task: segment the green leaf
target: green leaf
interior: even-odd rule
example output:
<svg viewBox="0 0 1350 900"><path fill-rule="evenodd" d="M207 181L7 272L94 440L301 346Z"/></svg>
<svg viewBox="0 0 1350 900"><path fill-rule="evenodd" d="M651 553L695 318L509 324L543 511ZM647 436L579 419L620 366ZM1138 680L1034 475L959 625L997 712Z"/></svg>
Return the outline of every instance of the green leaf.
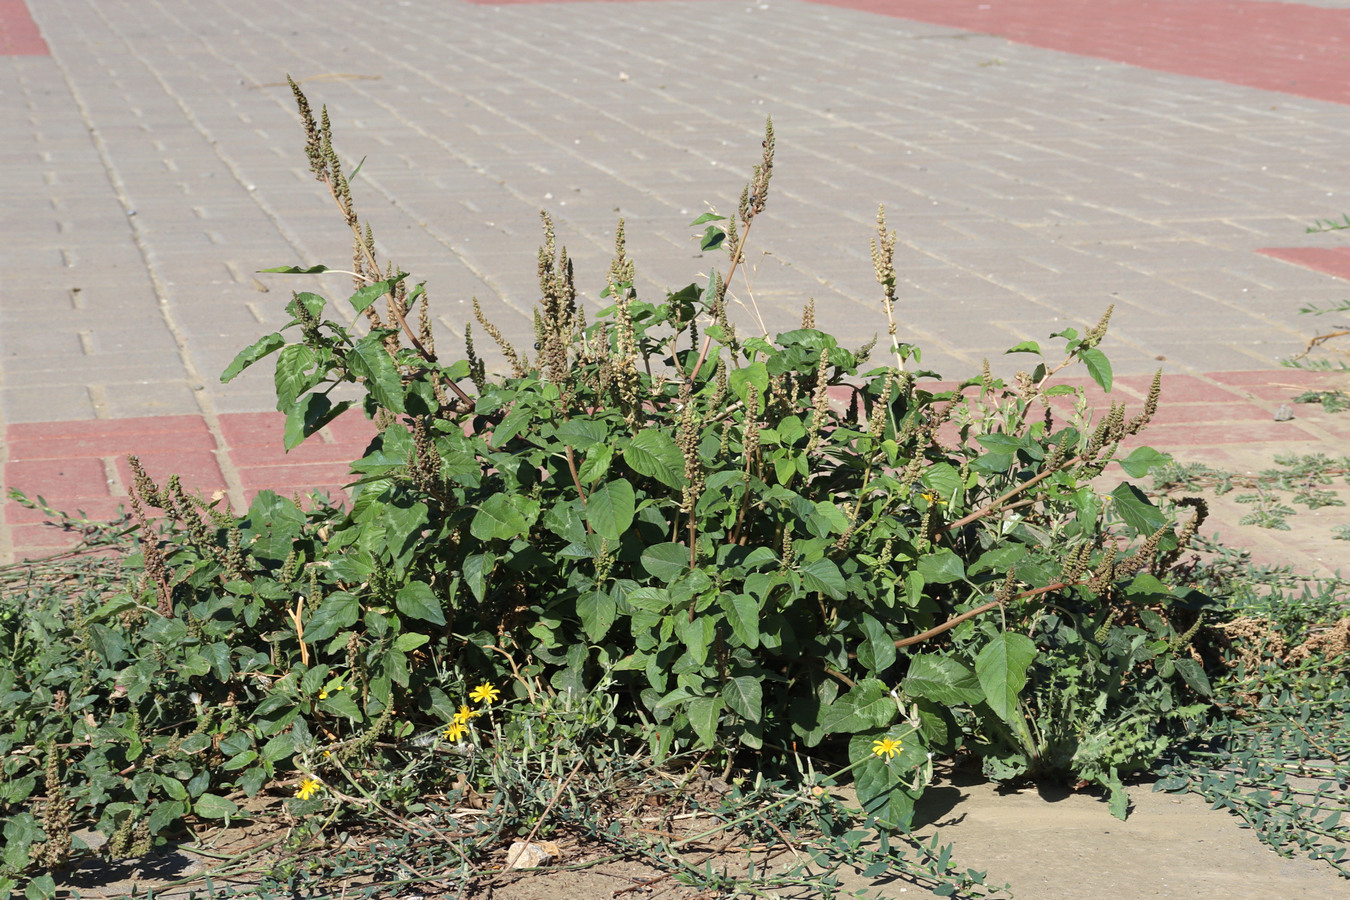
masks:
<svg viewBox="0 0 1350 900"><path fill-rule="evenodd" d="M213 794L206 793L199 796L193 804L193 812L200 817L211 819L222 819L237 815L239 811L238 806L230 800Z"/></svg>
<svg viewBox="0 0 1350 900"><path fill-rule="evenodd" d="M278 410L285 411L303 394L322 380L322 373L309 371L313 368L317 356L311 348L303 344L292 344L285 347L278 356L274 379Z"/></svg>
<svg viewBox="0 0 1350 900"><path fill-rule="evenodd" d="M960 581L965 575L964 569L961 559L952 551L945 548L919 558L916 569L928 584L946 584Z"/></svg>
<svg viewBox="0 0 1350 900"><path fill-rule="evenodd" d="M360 616L360 601L355 595L344 591L338 591L328 595L323 599L318 608L305 624L304 639L310 643L328 640L335 636L338 632L355 624Z"/></svg>
<svg viewBox="0 0 1350 900"><path fill-rule="evenodd" d="M469 556L463 561L462 571L464 580L472 592L475 599L482 603L486 596L488 579L491 575L496 563L496 557L490 553L481 553Z"/></svg>
<svg viewBox="0 0 1350 900"><path fill-rule="evenodd" d="M395 601L398 610L405 615L442 626L446 624L441 603L429 585L419 582L409 582L398 591Z"/></svg>
<svg viewBox="0 0 1350 900"><path fill-rule="evenodd" d="M981 650L977 657L975 668L979 683L985 694L985 700L999 718L1011 724L1014 720L1020 694L1026 682L1026 671L1036 655L1035 645L1029 637L1015 633L1000 633Z"/></svg>
<svg viewBox="0 0 1350 900"><path fill-rule="evenodd" d="M1140 478L1144 476L1153 468L1171 462L1172 457L1149 447L1137 447L1129 456L1124 459L1116 460L1130 477Z"/></svg>
<svg viewBox="0 0 1350 900"><path fill-rule="evenodd" d="M926 654L911 658L909 672L903 684L906 693L914 697L925 697L948 706L977 703L986 698L976 673L952 657Z"/></svg>
<svg viewBox="0 0 1350 900"><path fill-rule="evenodd" d="M884 625L876 618L866 613L860 613L858 620L866 638L857 648L857 657L860 664L872 674L880 674L890 667L896 660L896 648L893 640L887 632Z"/></svg>
<svg viewBox="0 0 1350 900"><path fill-rule="evenodd" d="M1109 494L1113 498L1115 511L1125 523L1131 527L1137 535L1145 537L1150 536L1167 523L1166 517L1140 490L1127 482L1123 482Z"/></svg>
<svg viewBox="0 0 1350 900"><path fill-rule="evenodd" d="M726 219L720 215L710 212L701 215L692 222L690 223L690 227L700 225L712 221L721 221Z"/></svg>
<svg viewBox="0 0 1350 900"><path fill-rule="evenodd" d="M686 710L690 723L703 746L710 747L715 745L718 724L723 701L721 697L700 697L689 701Z"/></svg>
<svg viewBox="0 0 1350 900"><path fill-rule="evenodd" d="M1174 661L1174 667L1186 683L1201 696L1211 696L1212 691L1211 686L1201 664L1195 660L1187 657L1177 657Z"/></svg>
<svg viewBox="0 0 1350 900"><path fill-rule="evenodd" d="M287 452L297 446L331 422L353 405L353 400L344 400L333 406L325 394L308 394L292 407L287 416L283 436L283 447Z"/></svg>
<svg viewBox="0 0 1350 900"><path fill-rule="evenodd" d="M680 576L689 566L689 548L681 544L670 542L650 546L642 552L640 560L642 567L654 577L660 581L668 584Z"/></svg>
<svg viewBox="0 0 1350 900"><path fill-rule="evenodd" d="M608 632L617 615L616 601L609 591L597 588L581 593L576 602L576 608L584 630L589 640L594 643L601 641Z"/></svg>
<svg viewBox="0 0 1350 900"><path fill-rule="evenodd" d="M404 392L401 378L393 361L378 335L371 334L358 341L346 358L349 367L353 374L363 379L365 388L379 405L392 412L405 413Z"/></svg>
<svg viewBox="0 0 1350 900"><path fill-rule="evenodd" d="M1041 355L1042 351L1037 342L1033 341L1024 341L1012 347L1005 351L1005 355L1009 354L1029 352Z"/></svg>
<svg viewBox="0 0 1350 900"><path fill-rule="evenodd" d="M729 387L742 402L747 402L748 396L748 385L754 385L761 396L768 390L769 374L763 361L756 361L731 371L728 378Z"/></svg>
<svg viewBox="0 0 1350 900"><path fill-rule="evenodd" d="M587 522L596 533L607 540L617 542L632 523L636 506L636 500L633 488L626 479L618 479L601 486L587 498L584 515Z"/></svg>
<svg viewBox="0 0 1350 900"><path fill-rule="evenodd" d="M752 650L758 648L760 639L759 626L760 606L756 599L748 595L723 593L718 600L736 638L746 647Z"/></svg>
<svg viewBox="0 0 1350 900"><path fill-rule="evenodd" d="M818 591L835 600L843 600L846 596L846 583L836 564L828 558L823 557L799 568L805 585L809 590Z"/></svg>
<svg viewBox="0 0 1350 900"><path fill-rule="evenodd" d="M56 894L56 884L53 876L47 872L33 877L25 887L24 892L24 900L51 900Z"/></svg>
<svg viewBox="0 0 1350 900"><path fill-rule="evenodd" d="M687 484L684 473L684 458L673 438L661 430L652 429L641 432L622 446L624 461L638 474L654 478L669 487L682 488Z"/></svg>
<svg viewBox="0 0 1350 900"><path fill-rule="evenodd" d="M1090 375L1103 391L1108 393L1112 390L1113 378L1112 367L1106 355L1099 349L1094 347L1080 351L1079 357L1084 363Z"/></svg>
<svg viewBox="0 0 1350 900"><path fill-rule="evenodd" d="M279 333L271 333L261 338L253 344L238 353L234 359L221 374L220 379L222 383L228 383L246 368L286 345L286 339Z"/></svg>
<svg viewBox="0 0 1350 900"><path fill-rule="evenodd" d="M747 675L742 675L727 680L723 685L722 694L729 708L750 722L759 722L762 717L762 687L760 679Z"/></svg>
<svg viewBox="0 0 1350 900"><path fill-rule="evenodd" d="M400 282L406 277L406 273L402 273L395 277L384 280L357 290L350 298L350 302L357 313L361 313L377 300L390 292Z"/></svg>
<svg viewBox="0 0 1350 900"><path fill-rule="evenodd" d="M591 484L602 478L608 473L613 457L614 450L612 446L602 444L593 446L590 450L586 452L585 458L579 468L578 477L585 484Z"/></svg>
<svg viewBox="0 0 1350 900"><path fill-rule="evenodd" d="M328 267L321 265L317 265L305 268L294 266L285 266L268 268L258 271L262 273L295 274L319 274L329 271Z"/></svg>
<svg viewBox="0 0 1350 900"><path fill-rule="evenodd" d="M717 248L725 241L726 233L723 229L714 225L709 225L701 239L700 246L702 251L706 251Z"/></svg>
<svg viewBox="0 0 1350 900"><path fill-rule="evenodd" d="M470 525L470 533L479 540L510 539L523 535L528 531L530 524L522 513L513 506L506 494L495 494L480 505Z"/></svg>
<svg viewBox="0 0 1350 900"><path fill-rule="evenodd" d="M557 427L555 434L556 439L566 445L581 451L588 451L597 445L604 445L609 439L609 430L605 423L589 419L575 418L565 422Z"/></svg>
<svg viewBox="0 0 1350 900"><path fill-rule="evenodd" d="M427 635L416 633L403 633L394 642L394 648L399 651L406 653L411 651L428 643L430 639Z"/></svg>
<svg viewBox="0 0 1350 900"><path fill-rule="evenodd" d="M922 477L922 482L938 496L942 501L949 501L962 489L962 481L958 469L945 461L930 465Z"/></svg>

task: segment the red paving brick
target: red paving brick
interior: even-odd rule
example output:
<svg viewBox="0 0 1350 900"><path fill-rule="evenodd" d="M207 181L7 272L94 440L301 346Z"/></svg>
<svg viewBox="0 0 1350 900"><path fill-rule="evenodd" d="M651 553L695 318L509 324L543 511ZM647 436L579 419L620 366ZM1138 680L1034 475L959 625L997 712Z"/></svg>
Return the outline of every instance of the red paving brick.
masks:
<svg viewBox="0 0 1350 900"><path fill-rule="evenodd" d="M94 521L113 517L124 500L120 485L108 483L108 463L124 486L131 481L125 454L136 451L152 477L161 483L176 472L187 489L208 495L227 486L226 472L231 472L249 501L260 490L271 489L286 496L322 489L336 498L351 480L347 463L361 454L375 427L358 414L344 416L289 455L281 449L283 418L279 413L221 415L219 441L200 417L188 416L10 425L5 434L9 458L4 468L4 485L44 497L52 507L73 512L82 508ZM1304 370L1271 370L1164 376L1159 414L1145 434L1129 441L1191 456L1222 455L1227 448L1268 447L1283 451L1341 453L1350 434L1350 417L1327 415L1315 406L1295 406L1295 421L1274 422L1271 409L1304 391L1329 385L1329 374ZM0 528L7 528L10 547L20 556L72 544L79 536L42 524L42 514L9 501L4 506ZM1153 379L1149 376L1119 377L1111 395L1103 395L1095 385L1075 379L1072 383L1089 388L1094 409L1123 402L1131 414L1139 409ZM924 384L934 390L952 385Z"/></svg>
<svg viewBox="0 0 1350 900"><path fill-rule="evenodd" d="M1350 10L1251 0L809 0L816 3L997 35L1019 43L1156 70L1339 103L1350 103Z"/></svg>
<svg viewBox="0 0 1350 900"><path fill-rule="evenodd" d="M49 56L49 49L30 13L25 0L0 0L0 56Z"/></svg>
<svg viewBox="0 0 1350 900"><path fill-rule="evenodd" d="M1350 247L1326 248L1301 247L1303 248L1263 248L1256 252L1342 279L1350 280Z"/></svg>

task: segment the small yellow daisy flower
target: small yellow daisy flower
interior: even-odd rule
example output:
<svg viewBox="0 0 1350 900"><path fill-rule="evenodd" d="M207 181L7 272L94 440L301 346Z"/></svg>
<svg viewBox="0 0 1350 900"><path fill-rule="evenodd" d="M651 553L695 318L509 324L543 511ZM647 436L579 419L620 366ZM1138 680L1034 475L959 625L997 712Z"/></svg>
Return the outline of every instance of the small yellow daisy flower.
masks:
<svg viewBox="0 0 1350 900"><path fill-rule="evenodd" d="M320 789L321 785L317 780L310 778L305 778L294 795L299 799L304 800L310 799Z"/></svg>
<svg viewBox="0 0 1350 900"><path fill-rule="evenodd" d="M489 683L483 683L473 690L470 694L470 699L476 702L486 704L494 702L498 699L501 691Z"/></svg>
<svg viewBox="0 0 1350 900"><path fill-rule="evenodd" d="M463 724L469 722L477 713L466 705L461 705L454 717L455 722Z"/></svg>
<svg viewBox="0 0 1350 900"><path fill-rule="evenodd" d="M890 738L886 738L874 741L872 751L875 755L889 759L893 758L898 751L902 748L902 742L898 740L894 740Z"/></svg>
<svg viewBox="0 0 1350 900"><path fill-rule="evenodd" d="M321 690L318 695L318 698L321 700L327 699L328 695L327 690Z"/></svg>
<svg viewBox="0 0 1350 900"><path fill-rule="evenodd" d="M453 721L443 732L443 736L447 739L453 741L457 741L462 740L467 731L467 727L463 722L457 721Z"/></svg>

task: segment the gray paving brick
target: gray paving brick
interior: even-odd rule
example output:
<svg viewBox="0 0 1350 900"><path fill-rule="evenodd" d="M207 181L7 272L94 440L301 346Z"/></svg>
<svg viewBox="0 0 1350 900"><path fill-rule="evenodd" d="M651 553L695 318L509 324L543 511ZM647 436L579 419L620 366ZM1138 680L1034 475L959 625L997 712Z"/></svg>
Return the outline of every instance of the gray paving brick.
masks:
<svg viewBox="0 0 1350 900"><path fill-rule="evenodd" d="M725 29L725 11L712 4L378 5L385 29L377 37L343 24L367 9L355 0L270 4L255 0L48 0L33 9L53 48L53 58L3 61L0 84L24 114L0 125L7 167L0 171L0 231L23 259L23 273L6 271L0 325L29 328L36 321L9 286L20 273L54 307L74 285L84 288L87 309L51 317L53 360L92 331L102 354L125 352L141 337L154 356L173 349L182 386L163 402L196 410L267 408L266 379L216 385L221 360L284 318L280 310L296 282L254 273L285 262L346 266L348 244L324 194L299 163L300 137L281 78L346 70L373 77L314 80L306 88L332 111L344 160L368 159L355 189L385 251L428 282L451 347L476 295L513 340L530 341L538 208L548 207L575 258L587 302L597 307L616 216L625 215L644 294L684 285L716 261L699 257L686 224L710 203L729 211L756 155L763 114L774 114L781 144L774 199L753 237L756 295L768 323L791 322L809 295L828 307L847 341L858 343L882 328L867 246L878 200L900 233L907 333L934 341L933 355L963 364L995 346L1073 321L1090 321L1117 296L1118 369L1148 372L1162 354L1173 371L1203 371L1285 355L1300 348L1299 294L1328 299L1340 288L1326 276L1253 254L1263 246L1343 246L1343 238L1302 234L1312 217L1338 215L1346 195L1342 162L1350 115L1343 107L1059 54L953 30L787 1L745 15L752 28ZM150 388L117 392L98 414L151 404ZM0 400L6 418L25 414L12 379ZM86 415L90 401L61 393L69 415ZM326 294L341 302L348 285L332 278ZM1159 313L1177 317L1175 328L1154 328Z"/></svg>

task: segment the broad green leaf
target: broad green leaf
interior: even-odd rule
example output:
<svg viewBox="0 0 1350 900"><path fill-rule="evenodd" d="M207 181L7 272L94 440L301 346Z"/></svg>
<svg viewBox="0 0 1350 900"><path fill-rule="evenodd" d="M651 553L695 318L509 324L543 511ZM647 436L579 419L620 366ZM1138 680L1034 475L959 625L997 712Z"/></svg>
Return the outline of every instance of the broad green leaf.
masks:
<svg viewBox="0 0 1350 900"><path fill-rule="evenodd" d="M584 514L586 521L597 534L612 542L618 541L631 525L635 514L636 500L633 488L626 479L618 479L607 483L591 493L586 503Z"/></svg>
<svg viewBox="0 0 1350 900"><path fill-rule="evenodd" d="M277 410L286 411L305 392L319 383L324 375L320 372L311 372L316 359L316 354L311 348L303 344L291 344L281 351L277 359L274 381L277 398Z"/></svg>
<svg viewBox="0 0 1350 900"><path fill-rule="evenodd" d="M735 636L744 646L752 650L759 646L759 625L760 605L756 599L746 594L737 594L723 593L719 599L720 606L725 614Z"/></svg>
<svg viewBox="0 0 1350 900"><path fill-rule="evenodd" d="M858 620L866 638L857 648L858 662L872 674L880 674L890 667L896 660L896 649L893 638L889 636L883 624L873 616L866 613L860 613Z"/></svg>
<svg viewBox="0 0 1350 900"><path fill-rule="evenodd" d="M405 615L443 626L446 624L441 603L429 585L419 582L409 582L398 591L395 601L398 610Z"/></svg>
<svg viewBox="0 0 1350 900"><path fill-rule="evenodd" d="M1123 482L1111 492L1114 509L1121 519L1134 530L1137 535L1146 537L1151 535L1168 522L1166 517L1140 490L1127 482Z"/></svg>
<svg viewBox="0 0 1350 900"><path fill-rule="evenodd" d="M250 505L245 526L244 543L250 554L273 560L284 560L291 552L304 527L306 516L292 501L269 490L263 490L256 495Z"/></svg>
<svg viewBox="0 0 1350 900"><path fill-rule="evenodd" d="M761 396L768 390L769 378L767 368L762 361L757 360L747 365L733 370L729 373L728 380L729 386L732 391L743 403L748 401L748 385L754 385Z"/></svg>
<svg viewBox="0 0 1350 900"><path fill-rule="evenodd" d="M468 556L464 561L462 568L463 579L469 587L475 599L482 603L486 597L488 580L495 566L496 558L492 553L481 553Z"/></svg>
<svg viewBox="0 0 1350 900"><path fill-rule="evenodd" d="M1133 478L1140 478L1144 476L1153 468L1171 462L1172 457L1149 447L1137 447L1128 457L1116 461Z"/></svg>
<svg viewBox="0 0 1350 900"><path fill-rule="evenodd" d="M1211 686L1201 664L1195 660L1187 657L1179 657L1174 660L1175 670L1180 674L1185 682L1201 696L1211 696L1212 691Z"/></svg>
<svg viewBox="0 0 1350 900"><path fill-rule="evenodd" d="M928 467L922 477L922 482L944 502L949 502L962 488L960 473L954 466L945 462L940 462Z"/></svg>
<svg viewBox="0 0 1350 900"><path fill-rule="evenodd" d="M914 697L925 697L948 706L977 703L985 697L976 673L957 660L950 657L931 654L925 654L911 658L909 672L903 684L906 693Z"/></svg>
<svg viewBox="0 0 1350 900"><path fill-rule="evenodd" d="M287 416L283 436L284 450L289 451L320 430L352 406L354 401L344 400L332 406L327 396L322 394L308 394L300 399L290 410Z"/></svg>
<svg viewBox="0 0 1350 900"><path fill-rule="evenodd" d="M799 568L805 585L809 590L818 591L835 600L843 600L846 595L846 583L836 564L828 558L823 557Z"/></svg>
<svg viewBox="0 0 1350 900"><path fill-rule="evenodd" d="M381 297L387 294L401 281L405 278L407 274L401 274L393 278L385 280L366 286L356 291L350 298L350 302L357 313L362 312Z"/></svg>
<svg viewBox="0 0 1350 900"><path fill-rule="evenodd" d="M641 432L623 445L622 450L625 462L638 474L654 478L671 488L683 488L687 482L684 473L684 458L673 438L663 431L652 429Z"/></svg>
<svg viewBox="0 0 1350 900"><path fill-rule="evenodd" d="M1041 355L1042 351L1037 342L1033 341L1024 341L1012 347L1005 351L1005 355L1008 354L1028 352Z"/></svg>
<svg viewBox="0 0 1350 900"><path fill-rule="evenodd" d="M977 657L975 668L979 683L985 694L985 700L993 711L1006 722L1012 723L1017 712L1018 699L1026 681L1026 671L1036 655L1035 645L1029 637L1014 633L1000 633L981 650Z"/></svg>
<svg viewBox="0 0 1350 900"><path fill-rule="evenodd" d="M700 245L702 251L707 251L719 247L725 240L726 236L726 232L718 226L713 225L709 225L701 239Z"/></svg>
<svg viewBox="0 0 1350 900"><path fill-rule="evenodd" d="M322 296L308 292L294 293L291 301L286 304L285 311L294 318L287 326L298 324L300 320L300 309L302 305L312 318L318 319L322 314L326 301Z"/></svg>
<svg viewBox="0 0 1350 900"><path fill-rule="evenodd" d="M329 271L328 267L321 265L317 265L309 267L285 266L264 269L258 271L262 273L297 274L319 274Z"/></svg>
<svg viewBox="0 0 1350 900"><path fill-rule="evenodd" d="M245 369L256 362L286 345L286 339L279 333L271 333L261 338L253 344L239 352L220 377L221 383L228 383Z"/></svg>
<svg viewBox="0 0 1350 900"><path fill-rule="evenodd" d="M945 548L919 558L916 569L928 584L947 584L961 580L965 574L961 559L952 551Z"/></svg>
<svg viewBox="0 0 1350 900"><path fill-rule="evenodd" d="M697 616L691 620L687 619L681 619L677 627L678 634L691 659L700 664L706 660L709 648L716 634L716 624L710 616Z"/></svg>
<svg viewBox="0 0 1350 900"><path fill-rule="evenodd" d="M617 606L614 597L606 590L596 588L584 592L576 599L576 608L588 640L594 643L601 641L609 631L617 615Z"/></svg>
<svg viewBox="0 0 1350 900"><path fill-rule="evenodd" d="M686 713L693 728L701 744L706 747L711 747L715 745L718 724L723 701L721 697L701 697L690 700L686 708Z"/></svg>
<svg viewBox="0 0 1350 900"><path fill-rule="evenodd" d="M1021 544L1012 544L994 548L980 555L978 559L968 567L967 573L972 576L987 571L1002 574L1013 568L1026 554L1026 547Z"/></svg>
<svg viewBox="0 0 1350 900"><path fill-rule="evenodd" d="M591 484L605 476L608 472L613 458L614 451L611 445L600 444L592 447L586 452L584 461L579 467L578 477L585 484Z"/></svg>
<svg viewBox="0 0 1350 900"><path fill-rule="evenodd" d="M318 608L305 623L304 639L310 643L328 640L335 636L338 632L353 625L360 616L360 603L356 595L343 591L336 591L324 597Z"/></svg>
<svg viewBox="0 0 1350 900"><path fill-rule="evenodd" d="M211 819L222 819L237 815L239 811L238 805L223 797L205 792L193 802L193 812L200 817Z"/></svg>
<svg viewBox="0 0 1350 900"><path fill-rule="evenodd" d="M689 566L689 548L681 544L670 542L649 546L642 552L640 560L643 568L658 580L668 584L680 576Z"/></svg>
<svg viewBox="0 0 1350 900"><path fill-rule="evenodd" d="M562 423L556 430L555 436L558 441L577 450L586 451L597 445L606 443L609 438L609 430L605 423L589 419L575 418Z"/></svg>
<svg viewBox="0 0 1350 900"><path fill-rule="evenodd" d="M715 213L709 212L701 215L692 222L690 223L690 227L700 225L712 221L722 221L726 218Z"/></svg>
<svg viewBox="0 0 1350 900"><path fill-rule="evenodd" d="M470 525L470 533L480 540L502 539L507 540L523 535L528 531L530 524L522 513L512 505L506 494L496 494L480 505Z"/></svg>
<svg viewBox="0 0 1350 900"><path fill-rule="evenodd" d="M759 722L762 717L762 687L760 679L747 675L741 675L727 680L723 685L722 694L729 708L750 722Z"/></svg>
<svg viewBox="0 0 1350 900"><path fill-rule="evenodd" d="M400 413L405 412L402 380L392 359L377 335L368 335L356 343L346 358L352 373L363 379L365 388L379 405L393 412Z"/></svg>
<svg viewBox="0 0 1350 900"><path fill-rule="evenodd" d="M1110 393L1113 382L1112 368L1108 358L1100 349L1094 347L1082 350L1079 355L1093 380L1101 387L1104 392Z"/></svg>
<svg viewBox="0 0 1350 900"><path fill-rule="evenodd" d="M403 633L394 642L394 646L396 650L406 653L411 651L428 643L430 639L427 635L416 633Z"/></svg>

